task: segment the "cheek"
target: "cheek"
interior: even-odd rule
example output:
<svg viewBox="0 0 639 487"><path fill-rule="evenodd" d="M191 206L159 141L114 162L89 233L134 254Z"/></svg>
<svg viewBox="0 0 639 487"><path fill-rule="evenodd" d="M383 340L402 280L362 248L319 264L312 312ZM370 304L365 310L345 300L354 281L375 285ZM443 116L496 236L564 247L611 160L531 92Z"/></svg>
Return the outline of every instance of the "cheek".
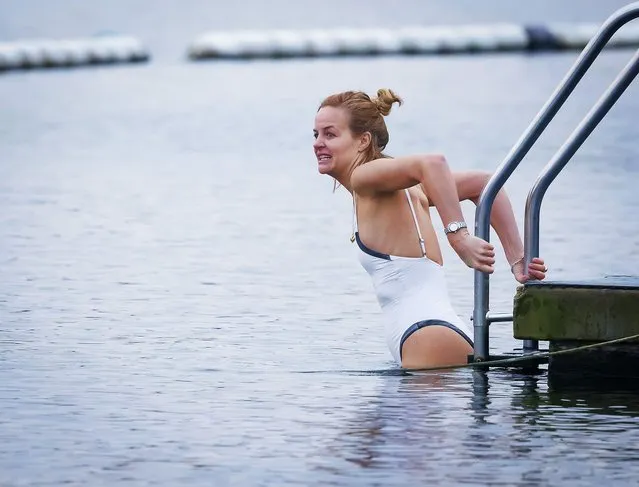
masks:
<svg viewBox="0 0 639 487"><path fill-rule="evenodd" d="M353 150L353 145L350 141L342 139L342 140L337 141L334 145L334 152L342 155L349 154L354 151Z"/></svg>

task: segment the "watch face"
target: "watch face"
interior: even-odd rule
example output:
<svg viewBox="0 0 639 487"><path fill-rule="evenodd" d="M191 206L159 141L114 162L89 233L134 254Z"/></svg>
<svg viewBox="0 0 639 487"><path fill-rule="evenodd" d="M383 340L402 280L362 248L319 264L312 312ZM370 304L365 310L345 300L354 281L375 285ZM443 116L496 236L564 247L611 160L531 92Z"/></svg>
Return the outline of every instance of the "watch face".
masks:
<svg viewBox="0 0 639 487"><path fill-rule="evenodd" d="M451 223L449 226L449 230L452 232L456 232L459 228L459 225L456 223Z"/></svg>

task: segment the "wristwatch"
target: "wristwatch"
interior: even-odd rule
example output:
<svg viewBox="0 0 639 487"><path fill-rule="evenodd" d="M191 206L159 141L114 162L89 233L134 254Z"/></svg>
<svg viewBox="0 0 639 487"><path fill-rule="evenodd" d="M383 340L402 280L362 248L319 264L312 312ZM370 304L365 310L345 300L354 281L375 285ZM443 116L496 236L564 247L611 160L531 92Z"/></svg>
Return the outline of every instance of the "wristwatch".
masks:
<svg viewBox="0 0 639 487"><path fill-rule="evenodd" d="M446 226L444 230L445 234L454 233L463 228L467 228L467 224L465 222L461 221L456 221L458 222L452 222L447 225Z"/></svg>

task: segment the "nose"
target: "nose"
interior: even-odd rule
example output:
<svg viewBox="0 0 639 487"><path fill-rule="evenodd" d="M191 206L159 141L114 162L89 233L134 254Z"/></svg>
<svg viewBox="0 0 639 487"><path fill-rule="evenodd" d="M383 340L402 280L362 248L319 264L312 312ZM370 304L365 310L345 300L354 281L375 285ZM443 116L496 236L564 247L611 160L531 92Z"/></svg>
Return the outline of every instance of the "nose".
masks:
<svg viewBox="0 0 639 487"><path fill-rule="evenodd" d="M324 143L319 136L314 140L313 147L316 150L324 146Z"/></svg>

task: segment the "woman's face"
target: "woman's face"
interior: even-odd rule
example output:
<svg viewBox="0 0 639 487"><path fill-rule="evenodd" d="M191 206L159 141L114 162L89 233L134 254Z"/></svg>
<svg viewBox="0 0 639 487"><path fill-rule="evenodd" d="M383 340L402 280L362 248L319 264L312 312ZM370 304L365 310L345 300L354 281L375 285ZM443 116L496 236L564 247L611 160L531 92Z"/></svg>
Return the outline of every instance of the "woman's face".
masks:
<svg viewBox="0 0 639 487"><path fill-rule="evenodd" d="M349 119L348 114L344 109L340 108L327 106L322 108L317 112L313 131L315 139L313 147L318 163L318 171L322 174L328 174L334 176L345 172L352 164L358 156L362 141L354 136L349 128Z"/></svg>

